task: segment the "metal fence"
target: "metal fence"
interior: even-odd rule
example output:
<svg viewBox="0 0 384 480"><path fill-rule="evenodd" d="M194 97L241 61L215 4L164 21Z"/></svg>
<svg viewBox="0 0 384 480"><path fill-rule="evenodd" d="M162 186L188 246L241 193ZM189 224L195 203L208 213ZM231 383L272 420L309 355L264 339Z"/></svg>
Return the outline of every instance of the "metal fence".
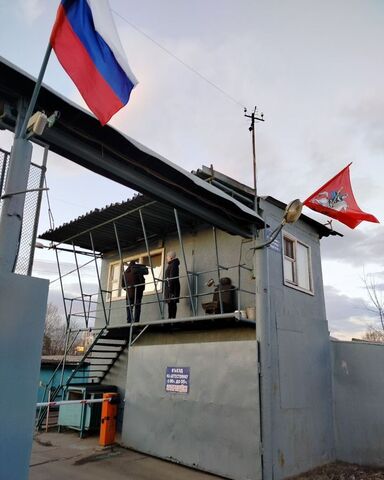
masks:
<svg viewBox="0 0 384 480"><path fill-rule="evenodd" d="M0 197L4 194L5 184L7 173L8 172L9 156L10 155L7 151L0 149ZM2 203L3 203L0 199L0 215L2 208Z"/></svg>
<svg viewBox="0 0 384 480"><path fill-rule="evenodd" d="M45 176L45 171L46 155L44 155L43 165L38 165L31 162L27 190L38 190L26 192L23 216L23 220L17 261L14 272L22 275L30 275L32 272L32 265L34 253L34 245L36 236L42 193L42 189ZM10 153L1 149L0 150L0 197L5 193L5 189L10 157ZM0 199L0 215L3 202Z"/></svg>

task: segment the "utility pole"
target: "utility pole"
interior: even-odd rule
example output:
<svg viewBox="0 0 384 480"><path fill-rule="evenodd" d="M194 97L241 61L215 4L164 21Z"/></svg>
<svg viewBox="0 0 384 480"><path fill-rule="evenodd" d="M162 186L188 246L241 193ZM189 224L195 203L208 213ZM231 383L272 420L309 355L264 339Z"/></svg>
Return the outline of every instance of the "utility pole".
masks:
<svg viewBox="0 0 384 480"><path fill-rule="evenodd" d="M260 420L260 448L262 475L262 480L271 480L273 477L273 442L272 419L271 364L270 325L268 310L269 300L269 287L267 279L268 275L268 260L267 249L262 247L254 250L253 264L255 281L256 339L257 343L257 361L260 368L258 377ZM251 114L247 114L247 109L244 107L244 116L251 120L249 128L252 138L253 182L254 180L254 208L256 213L263 217L263 213L258 200L257 187L256 139L255 122L264 122L264 115L257 112L257 107L255 106ZM265 237L265 231L255 231L254 238L259 244Z"/></svg>
<svg viewBox="0 0 384 480"><path fill-rule="evenodd" d="M247 112L247 108L244 108L244 116L251 119L251 123L249 127L249 131L251 132L252 138L252 144L253 166L253 174L255 198L255 210L258 214L257 186L256 160L256 147L255 126L255 122L260 121L264 122L264 117L263 113L258 114L256 105L253 111L250 115Z"/></svg>

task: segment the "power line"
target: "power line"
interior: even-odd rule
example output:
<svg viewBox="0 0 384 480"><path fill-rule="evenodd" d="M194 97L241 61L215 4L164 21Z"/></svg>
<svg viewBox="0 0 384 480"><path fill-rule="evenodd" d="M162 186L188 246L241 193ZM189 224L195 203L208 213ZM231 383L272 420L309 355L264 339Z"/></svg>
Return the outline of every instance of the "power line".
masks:
<svg viewBox="0 0 384 480"><path fill-rule="evenodd" d="M115 10L111 9L114 13L129 25L135 30L145 37L181 64L186 68L203 80L218 91L223 95L236 104L244 109L244 105L220 87L206 77L194 68L177 56L172 52L150 36L138 27L132 23L125 17Z"/></svg>

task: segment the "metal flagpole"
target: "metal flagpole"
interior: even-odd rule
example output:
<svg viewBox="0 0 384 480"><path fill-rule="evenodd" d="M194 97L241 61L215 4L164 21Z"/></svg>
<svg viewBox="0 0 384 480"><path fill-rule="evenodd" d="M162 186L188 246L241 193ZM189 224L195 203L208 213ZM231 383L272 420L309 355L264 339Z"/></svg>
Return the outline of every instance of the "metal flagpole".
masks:
<svg viewBox="0 0 384 480"><path fill-rule="evenodd" d="M26 137L27 124L35 106L52 48L48 45L36 84L29 105L25 114L23 114L21 105L19 105L18 120L15 131L15 136L11 154L5 192L2 199L3 203L0 220L0 270L12 272L16 264L16 260L21 232L24 206L28 180L32 151L32 146Z"/></svg>

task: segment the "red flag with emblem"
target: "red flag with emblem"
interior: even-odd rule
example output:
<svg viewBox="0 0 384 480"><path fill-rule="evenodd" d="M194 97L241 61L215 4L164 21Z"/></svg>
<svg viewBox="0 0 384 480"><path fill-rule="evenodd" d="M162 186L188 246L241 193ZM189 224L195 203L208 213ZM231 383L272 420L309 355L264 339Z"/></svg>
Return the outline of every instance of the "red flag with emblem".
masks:
<svg viewBox="0 0 384 480"><path fill-rule="evenodd" d="M352 191L349 168L351 163L342 170L314 193L304 201L304 205L313 210L338 220L353 229L363 221L367 221L379 223L376 217L361 210L358 206Z"/></svg>

